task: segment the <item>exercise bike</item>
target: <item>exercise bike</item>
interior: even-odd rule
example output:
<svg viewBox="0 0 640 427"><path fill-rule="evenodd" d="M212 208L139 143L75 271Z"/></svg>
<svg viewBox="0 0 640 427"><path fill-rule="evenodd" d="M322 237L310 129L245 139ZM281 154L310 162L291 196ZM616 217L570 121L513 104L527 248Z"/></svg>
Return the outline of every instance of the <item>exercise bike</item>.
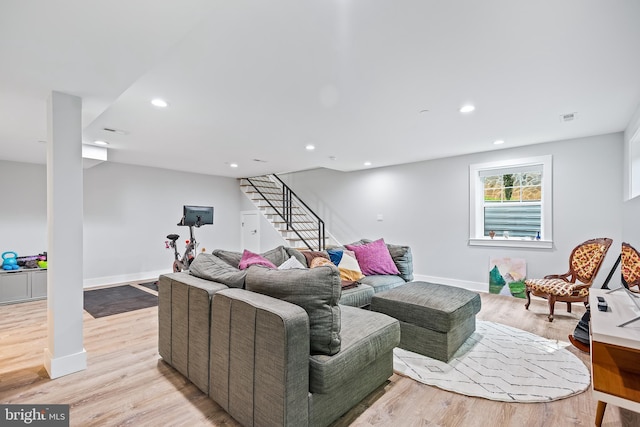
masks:
<svg viewBox="0 0 640 427"><path fill-rule="evenodd" d="M166 236L169 240L165 242L167 248L173 248L174 252L173 272L180 272L184 270L188 270L191 263L195 257L195 253L197 245L193 231L193 226L189 226L190 234L190 239L186 240L185 252L181 257L178 251L176 242L180 236L176 234L170 234Z"/></svg>
<svg viewBox="0 0 640 427"><path fill-rule="evenodd" d="M178 251L176 240L181 237L177 234L170 234L165 237L170 240L165 241L165 246L167 249L172 248L174 252L173 272L180 272L188 269L195 258L198 244L194 234L194 227L199 227L208 224L213 224L213 207L188 206L184 206L184 213L180 221L177 226L188 226L190 238L186 242L184 254L181 257Z"/></svg>

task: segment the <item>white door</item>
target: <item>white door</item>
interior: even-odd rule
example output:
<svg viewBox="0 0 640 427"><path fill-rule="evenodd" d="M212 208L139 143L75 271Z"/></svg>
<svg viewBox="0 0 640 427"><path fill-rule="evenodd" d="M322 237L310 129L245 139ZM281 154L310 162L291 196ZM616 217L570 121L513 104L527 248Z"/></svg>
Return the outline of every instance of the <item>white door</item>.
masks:
<svg viewBox="0 0 640 427"><path fill-rule="evenodd" d="M246 249L252 252L258 253L260 250L260 222L259 213L256 211L241 211L241 239L242 249Z"/></svg>

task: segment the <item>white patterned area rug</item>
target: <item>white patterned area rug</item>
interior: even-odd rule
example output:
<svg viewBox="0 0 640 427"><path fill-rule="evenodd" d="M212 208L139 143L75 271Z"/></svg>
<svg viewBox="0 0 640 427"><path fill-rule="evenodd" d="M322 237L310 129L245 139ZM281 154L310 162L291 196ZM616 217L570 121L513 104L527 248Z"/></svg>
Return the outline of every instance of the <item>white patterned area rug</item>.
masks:
<svg viewBox="0 0 640 427"><path fill-rule="evenodd" d="M476 330L455 354L450 361L446 363L398 348L394 348L394 371L423 383L461 394L505 402L546 402L565 398L585 391L590 386L590 373L586 366L574 355L564 348L568 343L550 340L528 332L493 322L477 321Z"/></svg>

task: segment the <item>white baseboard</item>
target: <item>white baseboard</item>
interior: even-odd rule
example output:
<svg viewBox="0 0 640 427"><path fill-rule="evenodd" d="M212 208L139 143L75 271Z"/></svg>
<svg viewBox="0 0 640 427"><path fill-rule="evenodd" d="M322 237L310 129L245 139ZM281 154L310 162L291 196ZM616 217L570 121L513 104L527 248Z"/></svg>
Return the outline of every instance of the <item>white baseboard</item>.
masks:
<svg viewBox="0 0 640 427"><path fill-rule="evenodd" d="M88 288L104 286L122 283L149 280L156 280L160 275L170 273L172 271L162 270L157 271L143 272L121 275L108 276L88 279L84 279L83 284L83 288ZM441 284L458 287L480 292L488 292L488 283L467 281L456 279L414 274L414 281L422 281Z"/></svg>
<svg viewBox="0 0 640 427"><path fill-rule="evenodd" d="M478 282L466 281L455 279L438 277L423 275L414 274L414 281L421 281L441 284L458 287L478 292L489 292L489 287L488 283Z"/></svg>
<svg viewBox="0 0 640 427"><path fill-rule="evenodd" d="M44 348L44 364L50 378L54 379L87 369L87 356L86 351L83 347L82 351L72 354L54 358L48 348Z"/></svg>
<svg viewBox="0 0 640 427"><path fill-rule="evenodd" d="M171 271L165 270L161 270L157 271L141 272L136 273L120 275L100 277L97 278L83 279L83 288L91 288L122 283L148 280L150 281L157 280L160 275L171 273Z"/></svg>

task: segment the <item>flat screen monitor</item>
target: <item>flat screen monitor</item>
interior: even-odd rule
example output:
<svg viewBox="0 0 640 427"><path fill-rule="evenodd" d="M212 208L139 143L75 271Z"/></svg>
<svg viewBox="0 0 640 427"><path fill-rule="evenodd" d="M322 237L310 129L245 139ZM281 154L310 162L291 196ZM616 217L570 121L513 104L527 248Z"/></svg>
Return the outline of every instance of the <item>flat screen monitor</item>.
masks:
<svg viewBox="0 0 640 427"><path fill-rule="evenodd" d="M183 217L180 225L189 226L194 226L198 227L209 224L213 224L214 208L205 206L197 206L183 205Z"/></svg>

